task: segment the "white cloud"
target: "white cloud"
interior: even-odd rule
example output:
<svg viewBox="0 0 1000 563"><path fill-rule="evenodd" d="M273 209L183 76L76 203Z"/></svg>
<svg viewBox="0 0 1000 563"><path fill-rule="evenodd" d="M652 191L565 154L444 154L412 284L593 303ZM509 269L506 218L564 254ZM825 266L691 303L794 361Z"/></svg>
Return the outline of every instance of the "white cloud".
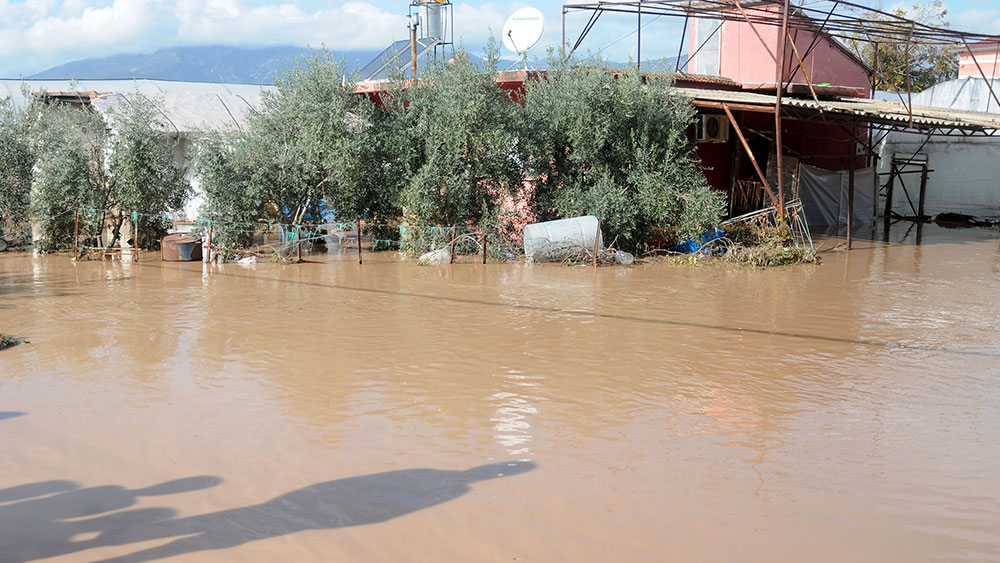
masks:
<svg viewBox="0 0 1000 563"><path fill-rule="evenodd" d="M264 44L325 45L336 48L378 48L386 46L394 38L401 38L406 35L405 14L389 12L366 2L350 2L325 9L309 11L294 3L284 3L251 7L237 0L183 0L178 2L175 10L178 37L185 42L209 42L223 44L259 45Z"/></svg>
<svg viewBox="0 0 1000 563"><path fill-rule="evenodd" d="M381 0L349 0L343 3L312 0L0 0L0 76L29 75L49 67L82 58L107 56L120 53L148 52L163 47L201 44L326 46L332 49L381 49L393 41L407 38L405 2ZM479 49L491 32L498 35L507 16L528 2L476 4L459 0L454 7L456 41L462 38L470 49ZM546 32L533 54L543 58L547 45L557 46L560 39L560 3L550 2L541 6L547 18Z"/></svg>
<svg viewBox="0 0 1000 563"><path fill-rule="evenodd" d="M953 12L949 11L948 16L953 28L960 30L991 34L1000 34L1000 10L989 8L979 9L975 8L971 8Z"/></svg>
<svg viewBox="0 0 1000 563"><path fill-rule="evenodd" d="M0 6L4 8L14 7L0 23L0 75L14 76L33 73L46 67L75 59L155 46L155 35L150 31L156 28L160 13L160 0L114 0L103 5L83 4L70 0L60 6L50 0L30 0L24 4Z"/></svg>

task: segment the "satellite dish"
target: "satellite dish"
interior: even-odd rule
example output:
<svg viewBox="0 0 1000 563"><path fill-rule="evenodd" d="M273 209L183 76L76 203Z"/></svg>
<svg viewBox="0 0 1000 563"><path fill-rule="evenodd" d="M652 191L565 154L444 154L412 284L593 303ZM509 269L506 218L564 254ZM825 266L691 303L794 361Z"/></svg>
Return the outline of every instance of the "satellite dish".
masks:
<svg viewBox="0 0 1000 563"><path fill-rule="evenodd" d="M544 28L544 18L540 11L532 7L526 7L516 10L506 21L502 29L502 40L505 47L518 54L524 54L537 43L541 36Z"/></svg>

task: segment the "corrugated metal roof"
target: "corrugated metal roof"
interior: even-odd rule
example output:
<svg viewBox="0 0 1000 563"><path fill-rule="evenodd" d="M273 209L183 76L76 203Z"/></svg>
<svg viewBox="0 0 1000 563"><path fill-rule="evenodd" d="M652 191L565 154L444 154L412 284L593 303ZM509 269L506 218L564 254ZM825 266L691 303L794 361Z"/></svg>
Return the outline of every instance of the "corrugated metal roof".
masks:
<svg viewBox="0 0 1000 563"><path fill-rule="evenodd" d="M247 98L259 98L261 91L274 90L274 86L173 81L140 79L138 80L84 80L80 81L58 80L0 80L0 99L9 95L17 106L24 107L29 102L30 92L38 92L44 90L49 92L82 91L108 92L128 94L138 92L152 98L162 97L166 95L215 94L241 96ZM26 86L28 97L22 95L22 85Z"/></svg>
<svg viewBox="0 0 1000 563"><path fill-rule="evenodd" d="M804 110L844 117L855 118L863 122L909 126L911 117L905 106L890 101L855 98L842 98L818 101L809 98L782 97L783 108ZM926 129L1000 129L1000 115L967 110L946 109L914 105L912 119L915 128ZM776 96L740 91L709 90L689 88L675 88L676 92L696 102L706 102L739 104L773 108L776 102Z"/></svg>
<svg viewBox="0 0 1000 563"><path fill-rule="evenodd" d="M159 96L161 112L167 122L167 130L172 133L182 134L215 131L223 131L229 129L242 129L246 126L250 108L259 104L261 95L245 96L232 94L210 93L170 93ZM129 104L133 94L121 93L113 93L93 98L91 105L114 126L113 116L118 113L121 107Z"/></svg>

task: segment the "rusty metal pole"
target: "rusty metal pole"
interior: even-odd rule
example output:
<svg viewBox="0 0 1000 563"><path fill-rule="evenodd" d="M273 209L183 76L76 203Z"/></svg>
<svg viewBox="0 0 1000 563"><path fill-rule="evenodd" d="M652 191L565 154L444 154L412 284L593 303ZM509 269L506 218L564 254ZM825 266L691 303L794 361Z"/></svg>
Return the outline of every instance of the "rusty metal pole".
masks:
<svg viewBox="0 0 1000 563"><path fill-rule="evenodd" d="M850 142L848 189L847 237L847 246L849 250L852 248L853 238L854 202L855 196L855 172L857 156L857 141L852 134Z"/></svg>
<svg viewBox="0 0 1000 563"><path fill-rule="evenodd" d="M778 203L773 192L770 187L767 181L766 176L758 164L754 155L749 146L747 141L727 104L723 104L723 108L728 118L744 148L761 182L770 198L773 205L777 206Z"/></svg>
<svg viewBox="0 0 1000 563"><path fill-rule="evenodd" d="M906 104L909 117L909 128L913 129L913 117L912 94L912 87L910 61L910 51L911 43L908 39L905 49L905 73L907 96L907 100ZM911 37L912 35L912 25L911 27Z"/></svg>
<svg viewBox="0 0 1000 563"><path fill-rule="evenodd" d="M358 261L360 266L363 262L362 253L362 243L361 220L360 215L356 215L356 233L357 239Z"/></svg>
<svg viewBox="0 0 1000 563"><path fill-rule="evenodd" d="M776 67L776 92L775 115L775 141L778 200L778 218L783 220L785 215L785 206L783 168L782 120L781 115L782 95L784 87L784 79L787 39L788 17L790 0L784 0L781 31L779 36L781 43L781 47L777 53L779 57Z"/></svg>
<svg viewBox="0 0 1000 563"><path fill-rule="evenodd" d="M997 48L991 70L991 78L987 82L992 92L993 83L996 77L997 68L1000 63L1000 42L998 42ZM986 113L989 113L991 99L988 99L986 109Z"/></svg>
<svg viewBox="0 0 1000 563"><path fill-rule="evenodd" d="M875 99L876 90L878 85L878 80L879 54L879 43L875 41L874 46L873 63L872 80L872 84L871 99Z"/></svg>
<svg viewBox="0 0 1000 563"><path fill-rule="evenodd" d="M601 237L601 220L598 218L597 230L595 236L595 240L593 258L593 267L596 268L597 266L597 257L599 250L599 245Z"/></svg>
<svg viewBox="0 0 1000 563"><path fill-rule="evenodd" d="M78 256L78 242L79 220L79 209L75 213L74 233L73 246L73 251L74 257Z"/></svg>
<svg viewBox="0 0 1000 563"><path fill-rule="evenodd" d="M456 238L457 229L453 226L451 229L452 238L449 249L449 263L452 264L454 263L455 253L454 251Z"/></svg>
<svg viewBox="0 0 1000 563"><path fill-rule="evenodd" d="M926 188L928 176L928 172L927 163L923 161L921 170L920 185L918 203L918 220L922 221L924 216L925 200Z"/></svg>
<svg viewBox="0 0 1000 563"><path fill-rule="evenodd" d="M641 2L643 0L639 0L637 8L637 71L641 71L641 31L642 27L641 14L642 16L641 7L642 9Z"/></svg>
<svg viewBox="0 0 1000 563"><path fill-rule="evenodd" d="M982 78L983 78L987 86L993 100L1000 104L1000 98L998 98L993 88L992 81L986 77L986 75L974 53L968 43L963 39L964 44ZM994 74L995 72L997 62L994 60Z"/></svg>
<svg viewBox="0 0 1000 563"><path fill-rule="evenodd" d="M675 73L680 72L680 59L686 38L686 34L689 24L689 20L691 1L689 0L688 4L688 8L685 13L684 21L682 29L682 34L680 39L677 58L675 60ZM685 62L685 66L690 60L690 55Z"/></svg>
<svg viewBox="0 0 1000 563"><path fill-rule="evenodd" d="M211 263L212 259L212 249L213 227L213 220L210 216L209 222L208 243L207 247L206 262Z"/></svg>
<svg viewBox="0 0 1000 563"><path fill-rule="evenodd" d="M417 21L416 16L410 23L411 71L411 79L416 81L417 77Z"/></svg>
<svg viewBox="0 0 1000 563"><path fill-rule="evenodd" d="M891 219L894 191L894 181L896 173L896 163L894 158L890 157L890 177L887 185L886 200L885 206L883 210L883 215L886 231L891 223Z"/></svg>
<svg viewBox="0 0 1000 563"><path fill-rule="evenodd" d="M140 257L139 240L139 217L136 213L134 221L134 241L135 261L138 262Z"/></svg>
<svg viewBox="0 0 1000 563"><path fill-rule="evenodd" d="M301 227L297 225L296 230L296 249L297 263L301 263L302 259L301 248Z"/></svg>
<svg viewBox="0 0 1000 563"><path fill-rule="evenodd" d="M487 233L488 232L484 231L483 236L483 264L485 265L487 262Z"/></svg>
<svg viewBox="0 0 1000 563"><path fill-rule="evenodd" d="M565 61L566 55L566 12L565 7L562 10L562 31L561 54L561 58Z"/></svg>

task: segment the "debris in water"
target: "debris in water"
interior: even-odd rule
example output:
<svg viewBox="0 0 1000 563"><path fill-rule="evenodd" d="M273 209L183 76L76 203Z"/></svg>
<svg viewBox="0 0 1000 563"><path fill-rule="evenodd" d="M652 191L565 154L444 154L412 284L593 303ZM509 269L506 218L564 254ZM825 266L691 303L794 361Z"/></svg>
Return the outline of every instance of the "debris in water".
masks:
<svg viewBox="0 0 1000 563"><path fill-rule="evenodd" d="M587 254L592 260L594 251L598 251L604 246L598 217L588 215L526 225L523 232L523 244L528 261L581 262L587 259Z"/></svg>
<svg viewBox="0 0 1000 563"><path fill-rule="evenodd" d="M2 333L0 333L0 350L18 345L24 343L28 343L29 341L25 339Z"/></svg>
<svg viewBox="0 0 1000 563"><path fill-rule="evenodd" d="M423 264L438 265L450 263L450 250L448 246L440 249L428 252L419 257L418 263Z"/></svg>
<svg viewBox="0 0 1000 563"><path fill-rule="evenodd" d="M625 265L633 265L635 260L634 255L628 252L622 251L615 251L614 257L615 261L620 264Z"/></svg>

